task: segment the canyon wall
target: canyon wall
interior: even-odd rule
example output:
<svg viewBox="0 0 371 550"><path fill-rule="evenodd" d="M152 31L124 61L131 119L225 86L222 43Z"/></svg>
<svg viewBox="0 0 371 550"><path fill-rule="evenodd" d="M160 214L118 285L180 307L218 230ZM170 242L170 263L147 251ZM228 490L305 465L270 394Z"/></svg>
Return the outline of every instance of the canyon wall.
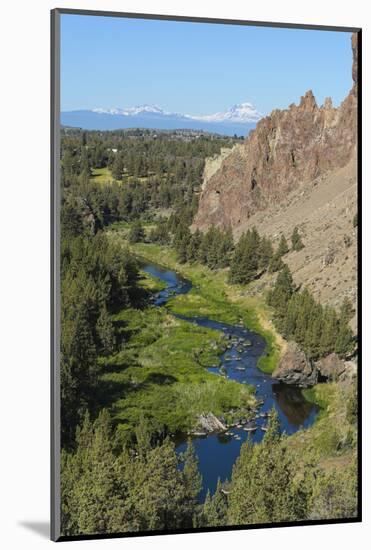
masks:
<svg viewBox="0 0 371 550"><path fill-rule="evenodd" d="M330 98L326 99L323 106L318 106L312 92L308 91L301 99L299 105L292 104L287 110L275 110L268 116L262 119L241 145L236 145L229 153L224 152L220 159L212 159L212 168L206 163L204 183L201 192L198 211L195 217L193 227L203 231L212 225L231 228L237 234L255 213L285 202L289 194L299 187L346 165L355 157L357 126L357 37L355 33L352 37L353 63L352 73L353 86L347 97L338 108L334 108Z"/></svg>

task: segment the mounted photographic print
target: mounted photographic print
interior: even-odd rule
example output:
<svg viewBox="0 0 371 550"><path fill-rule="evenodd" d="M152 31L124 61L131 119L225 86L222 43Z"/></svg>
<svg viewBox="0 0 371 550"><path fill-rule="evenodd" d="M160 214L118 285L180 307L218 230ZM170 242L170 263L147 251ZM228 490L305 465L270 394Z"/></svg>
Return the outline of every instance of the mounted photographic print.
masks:
<svg viewBox="0 0 371 550"><path fill-rule="evenodd" d="M358 302L360 171L361 30L357 29L58 9L52 12L52 539L63 540L360 521L359 391L361 386Z"/></svg>

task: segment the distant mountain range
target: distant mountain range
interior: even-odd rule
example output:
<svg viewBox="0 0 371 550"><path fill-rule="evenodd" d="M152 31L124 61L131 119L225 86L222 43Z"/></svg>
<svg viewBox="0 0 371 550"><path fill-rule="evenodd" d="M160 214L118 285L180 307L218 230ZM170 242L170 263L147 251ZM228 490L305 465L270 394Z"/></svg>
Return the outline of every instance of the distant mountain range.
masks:
<svg viewBox="0 0 371 550"><path fill-rule="evenodd" d="M156 105L141 105L124 109L118 108L107 109L99 108L88 110L62 111L61 116L61 125L76 127L92 130L109 130L131 128L140 128L169 130L176 129L191 129L227 135L246 135L253 129L262 116L251 103L246 102L234 106L226 111L208 115L192 115L168 112Z"/></svg>

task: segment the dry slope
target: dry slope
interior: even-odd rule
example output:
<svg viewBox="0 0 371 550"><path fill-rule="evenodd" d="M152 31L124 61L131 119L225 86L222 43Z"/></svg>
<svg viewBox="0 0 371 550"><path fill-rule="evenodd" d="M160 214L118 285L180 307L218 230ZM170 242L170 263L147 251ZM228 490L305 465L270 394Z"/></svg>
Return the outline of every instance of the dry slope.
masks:
<svg viewBox="0 0 371 550"><path fill-rule="evenodd" d="M206 165L204 181L199 204L193 227L205 230L212 225L231 228L236 237L254 224L261 233L279 238L282 232L288 239L296 224L301 229L305 246L302 251L288 254L287 260L297 283L305 283L323 303L330 303L336 306L348 295L355 304L356 286L356 231L352 223L356 210L357 182L356 173L357 100L357 37L355 33L352 37L353 63L352 71L353 87L339 108L334 108L329 98L322 107L318 107L311 91L307 92L298 105L292 105L286 110L276 110L259 122L256 128L243 143L236 146L221 158L212 160L212 166Z"/></svg>

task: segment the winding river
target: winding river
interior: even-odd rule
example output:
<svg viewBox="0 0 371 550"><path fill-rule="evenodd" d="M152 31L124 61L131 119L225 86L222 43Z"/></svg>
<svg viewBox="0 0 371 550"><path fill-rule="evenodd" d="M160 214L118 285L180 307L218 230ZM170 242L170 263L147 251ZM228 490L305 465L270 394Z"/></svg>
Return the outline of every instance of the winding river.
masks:
<svg viewBox="0 0 371 550"><path fill-rule="evenodd" d="M193 441L199 462L199 467L203 480L203 486L200 498L204 499L207 491L214 492L219 477L222 481L230 477L233 465L239 455L241 445L250 436L253 442L260 442L264 435L264 429L267 423L267 414L273 407L277 410L281 429L289 435L312 424L317 416L318 407L305 399L300 388L280 383L271 376L258 369L257 364L260 357L265 353L266 343L263 337L239 325L230 325L203 317L187 317L178 315L178 317L201 326L221 331L225 334L228 341L228 349L220 355L221 367L211 367L207 370L220 376L221 372L230 379L255 386L257 400L260 404L258 413L254 423L255 431L247 431L245 425L229 429L227 434L213 434L202 437L194 437ZM166 283L166 288L157 293L154 304L162 307L173 296L189 292L192 287L191 283L173 271L145 261L140 269ZM184 452L186 445L186 441L178 443L177 452Z"/></svg>

